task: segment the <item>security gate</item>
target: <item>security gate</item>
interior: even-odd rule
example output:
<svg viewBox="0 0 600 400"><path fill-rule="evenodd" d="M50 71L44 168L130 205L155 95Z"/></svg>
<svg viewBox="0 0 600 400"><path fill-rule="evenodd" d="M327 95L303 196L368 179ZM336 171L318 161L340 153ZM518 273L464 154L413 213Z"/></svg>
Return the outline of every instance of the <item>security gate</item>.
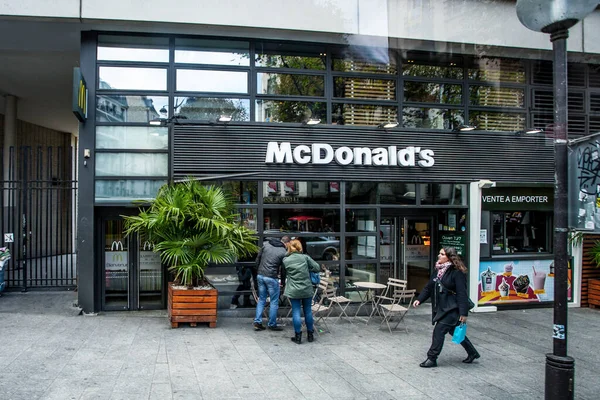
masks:
<svg viewBox="0 0 600 400"><path fill-rule="evenodd" d="M1 151L0 175L2 191L0 199L2 211L2 245L9 248L12 256L5 274L8 288L26 290L32 288L76 288L75 222L77 189L76 172L76 155L73 147L24 147L11 147L9 151Z"/></svg>

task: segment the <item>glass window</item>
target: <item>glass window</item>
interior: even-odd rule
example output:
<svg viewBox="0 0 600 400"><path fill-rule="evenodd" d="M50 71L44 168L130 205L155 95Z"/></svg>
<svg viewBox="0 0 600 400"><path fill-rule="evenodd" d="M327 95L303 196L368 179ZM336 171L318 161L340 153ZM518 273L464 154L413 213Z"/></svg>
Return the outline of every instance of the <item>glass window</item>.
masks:
<svg viewBox="0 0 600 400"><path fill-rule="evenodd" d="M175 72L177 81L176 88L177 91L212 92L235 93L248 93L248 73L244 71L227 71L205 70L199 70L179 69Z"/></svg>
<svg viewBox="0 0 600 400"><path fill-rule="evenodd" d="M345 247L346 251L346 260L353 260L376 259L376 248L377 236L374 235L370 236L363 235L365 236L346 237L345 241L346 245Z"/></svg>
<svg viewBox="0 0 600 400"><path fill-rule="evenodd" d="M226 41L183 38L177 38L175 42L175 63L182 63L205 64L236 66L249 66L250 62L249 51L249 43L241 41Z"/></svg>
<svg viewBox="0 0 600 400"><path fill-rule="evenodd" d="M266 204L339 204L340 200L339 186L339 182L317 181L262 181L264 195L263 202Z"/></svg>
<svg viewBox="0 0 600 400"><path fill-rule="evenodd" d="M296 123L301 123L306 121L311 118L321 119L322 123L326 121L327 109L326 103L322 102L286 101L280 100L256 100L256 122L263 122Z"/></svg>
<svg viewBox="0 0 600 400"><path fill-rule="evenodd" d="M340 218L338 209L308 209L291 208L287 209L264 209L264 219L263 230L265 234L281 232L296 233L313 233L317 232L321 233L340 232Z"/></svg>
<svg viewBox="0 0 600 400"><path fill-rule="evenodd" d="M470 121L469 124L476 126L478 130L495 131L521 131L525 129L525 114L517 113L489 112L485 111L470 111L469 116Z"/></svg>
<svg viewBox="0 0 600 400"><path fill-rule="evenodd" d="M361 52L361 48L354 48L354 54L338 55L334 55L333 64L333 71L362 73L383 74L397 74L397 69L396 62L394 56L385 48L366 48Z"/></svg>
<svg viewBox="0 0 600 400"><path fill-rule="evenodd" d="M298 234L298 236L288 235L294 238L294 237L302 243L303 253L307 254L316 261L335 261L339 260L340 254L340 240L339 236L324 235L307 236Z"/></svg>
<svg viewBox="0 0 600 400"><path fill-rule="evenodd" d="M415 107L403 107L403 118L402 122L404 127L415 128L444 129L451 129L456 126L460 125L464 123L464 115L462 110L452 109L431 108Z"/></svg>
<svg viewBox="0 0 600 400"><path fill-rule="evenodd" d="M387 122L397 121L397 107L393 106L374 105L364 104L340 103L334 103L333 108L332 123L339 125L355 125L372 126Z"/></svg>
<svg viewBox="0 0 600 400"><path fill-rule="evenodd" d="M346 202L350 204L377 204L378 199L377 192L378 184L375 182L347 182L345 186L346 196Z"/></svg>
<svg viewBox="0 0 600 400"><path fill-rule="evenodd" d="M468 191L466 184L420 184L421 196L421 204L433 205L431 204L440 205L440 204L447 205L467 205Z"/></svg>
<svg viewBox="0 0 600 400"><path fill-rule="evenodd" d="M168 150L168 128L159 126L136 127L130 126L96 126L96 149L141 149Z"/></svg>
<svg viewBox="0 0 600 400"><path fill-rule="evenodd" d="M346 264L345 268L345 272L346 290L351 290L355 289L352 282L376 282L376 264L351 263L353 264ZM350 293L346 292L346 295L355 301L361 301L361 299L358 295L358 293Z"/></svg>
<svg viewBox="0 0 600 400"><path fill-rule="evenodd" d="M334 97L353 99L386 100L396 100L396 80L371 79L367 78L343 77L334 77Z"/></svg>
<svg viewBox="0 0 600 400"><path fill-rule="evenodd" d="M324 76L320 76L296 74L266 73L257 73L257 94L282 95L307 96L320 97L324 96Z"/></svg>
<svg viewBox="0 0 600 400"><path fill-rule="evenodd" d="M237 211L238 215L236 219L237 222L240 223L247 228L252 230L257 231L257 209L253 208L238 208Z"/></svg>
<svg viewBox="0 0 600 400"><path fill-rule="evenodd" d="M112 153L96 152L96 176L168 176L168 154L160 153Z"/></svg>
<svg viewBox="0 0 600 400"><path fill-rule="evenodd" d="M462 104L462 86L460 85L440 83L422 82L418 82L404 81L404 100L410 102L423 102L434 103L457 104Z"/></svg>
<svg viewBox="0 0 600 400"><path fill-rule="evenodd" d="M522 61L518 59L484 57L475 60L476 66L468 69L468 76L470 80L488 81L503 82L526 83L525 67Z"/></svg>
<svg viewBox="0 0 600 400"><path fill-rule="evenodd" d="M346 232L375 232L376 230L377 211L374 209L346 209Z"/></svg>
<svg viewBox="0 0 600 400"><path fill-rule="evenodd" d="M191 120L205 120L214 121L219 117L223 115L227 116L231 116L233 121L250 121L250 99L232 98L200 97L175 97L175 115L184 117Z"/></svg>
<svg viewBox="0 0 600 400"><path fill-rule="evenodd" d="M349 204L412 204L416 204L416 184L412 183L392 182L384 182L380 183L372 182L346 182L346 202Z"/></svg>
<svg viewBox="0 0 600 400"><path fill-rule="evenodd" d="M167 90L167 70L159 68L120 67L99 67L99 89L112 89L135 90Z"/></svg>
<svg viewBox="0 0 600 400"><path fill-rule="evenodd" d="M150 200L155 198L158 191L161 186L168 182L165 180L96 180L95 185L95 198L96 202L123 201L129 202L133 200Z"/></svg>
<svg viewBox="0 0 600 400"><path fill-rule="evenodd" d="M100 95L96 97L96 122L127 122L146 123L154 119L162 117L168 117L168 97L161 96L129 95L108 94L106 95Z"/></svg>
<svg viewBox="0 0 600 400"><path fill-rule="evenodd" d="M523 89L502 87L484 86L469 86L470 96L470 105L501 107L514 107L523 108L524 104L525 90Z"/></svg>
<svg viewBox="0 0 600 400"><path fill-rule="evenodd" d="M324 52L319 56L312 56L272 54L258 53L258 50L255 60L255 65L258 67L283 68L297 69L324 70L326 69L326 58Z"/></svg>
<svg viewBox="0 0 600 400"><path fill-rule="evenodd" d="M99 35L98 39L97 60L114 61L156 62L169 62L168 38L164 37L131 36Z"/></svg>
<svg viewBox="0 0 600 400"><path fill-rule="evenodd" d="M213 185L222 187L226 192L232 196L237 204L257 204L257 197L258 181L202 181L201 183L205 186Z"/></svg>
<svg viewBox="0 0 600 400"><path fill-rule="evenodd" d="M493 254L549 252L551 252L549 228L551 223L550 213L535 211L508 211L506 212L492 212L493 236L492 242L493 246L492 251Z"/></svg>
<svg viewBox="0 0 600 400"><path fill-rule="evenodd" d="M430 78L462 79L463 79L463 68L456 66L456 63L449 63L449 65L429 65L423 64L418 61L408 59L403 65L402 73L406 76L410 76Z"/></svg>

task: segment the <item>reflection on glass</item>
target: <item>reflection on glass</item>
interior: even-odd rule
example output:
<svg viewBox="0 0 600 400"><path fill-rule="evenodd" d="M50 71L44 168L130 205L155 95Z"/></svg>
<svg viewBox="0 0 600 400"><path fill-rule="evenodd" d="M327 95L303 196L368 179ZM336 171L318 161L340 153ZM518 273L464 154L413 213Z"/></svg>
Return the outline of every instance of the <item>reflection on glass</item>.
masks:
<svg viewBox="0 0 600 400"><path fill-rule="evenodd" d="M159 68L120 67L99 67L99 89L116 89L139 90L167 90L167 70Z"/></svg>
<svg viewBox="0 0 600 400"><path fill-rule="evenodd" d="M139 299L139 303L140 309L153 308L162 306L162 290L163 284L162 265L160 253L154 252L154 244L141 232L138 243L139 255L139 275L138 279Z"/></svg>
<svg viewBox="0 0 600 400"><path fill-rule="evenodd" d="M439 65L430 65L422 64L418 61L411 60L407 60L403 65L402 73L406 76L411 76L431 78L463 79L463 68L461 67L455 66L455 63L449 63L449 66Z"/></svg>
<svg viewBox="0 0 600 400"><path fill-rule="evenodd" d="M378 125L385 122L396 121L397 119L397 107L393 106L372 105L364 104L338 103L334 103L333 106L332 123L339 125L360 125L369 126Z"/></svg>
<svg viewBox="0 0 600 400"><path fill-rule="evenodd" d="M447 104L461 104L462 100L462 86L458 85L441 83L421 82L404 81L404 100L412 102L444 103Z"/></svg>
<svg viewBox="0 0 600 400"><path fill-rule="evenodd" d="M129 282L129 266L128 259L129 241L124 234L123 220L106 220L104 223L104 271L105 277L104 292L105 308L126 309L128 306Z"/></svg>
<svg viewBox="0 0 600 400"><path fill-rule="evenodd" d="M397 72L396 62L394 56L389 53L388 49L384 48L365 48L365 52L360 56L356 55L334 56L333 65L333 71L365 73L388 74L396 74Z"/></svg>
<svg viewBox="0 0 600 400"><path fill-rule="evenodd" d="M295 233L302 232L319 232L327 236L332 232L339 232L340 228L339 224L340 220L338 209L306 209L291 208L287 209L264 209L264 219L263 230L265 234L287 232Z"/></svg>
<svg viewBox="0 0 600 400"><path fill-rule="evenodd" d="M415 191L416 186L414 183L394 182L383 182L379 183L373 182L346 182L346 202L349 204L391 204L395 205L400 204L416 204L416 198Z"/></svg>
<svg viewBox="0 0 600 400"><path fill-rule="evenodd" d="M164 180L125 180L96 180L95 185L95 202L114 202L123 201L130 202L133 200L150 200L155 198L158 191L161 186L167 183L166 179Z"/></svg>
<svg viewBox="0 0 600 400"><path fill-rule="evenodd" d="M237 211L237 215L236 222L241 224L245 227L252 230L257 231L257 209L253 208L238 208Z"/></svg>
<svg viewBox="0 0 600 400"><path fill-rule="evenodd" d="M403 110L403 126L413 128L447 129L451 129L456 126L463 124L464 120L463 112L461 110L432 108L404 107Z"/></svg>
<svg viewBox="0 0 600 400"><path fill-rule="evenodd" d="M257 73L257 94L285 95L306 96L320 97L324 96L324 76L293 74L269 73Z"/></svg>
<svg viewBox="0 0 600 400"><path fill-rule="evenodd" d="M469 111L469 124L477 126L478 130L495 131L520 131L525 129L525 114L517 113L487 112L488 111Z"/></svg>
<svg viewBox="0 0 600 400"><path fill-rule="evenodd" d="M523 108L524 104L525 90L523 89L502 87L482 86L469 86L470 96L470 105L502 107L514 107Z"/></svg>
<svg viewBox="0 0 600 400"><path fill-rule="evenodd" d="M159 126L138 127L128 126L96 126L96 149L141 149L168 150L168 128Z"/></svg>
<svg viewBox="0 0 600 400"><path fill-rule="evenodd" d="M158 96L146 96L107 94L105 95L100 95L96 97L96 122L138 122L145 123L157 118L168 118L168 97Z"/></svg>
<svg viewBox="0 0 600 400"><path fill-rule="evenodd" d="M429 205L433 204L454 205L467 205L467 200L468 192L466 184L420 184L421 196L421 204L425 204Z"/></svg>
<svg viewBox="0 0 600 400"><path fill-rule="evenodd" d="M376 232L376 217L377 213L375 209L346 209L346 232Z"/></svg>
<svg viewBox="0 0 600 400"><path fill-rule="evenodd" d="M334 77L334 97L345 98L367 99L372 100L396 100L396 80L391 80L349 77Z"/></svg>
<svg viewBox="0 0 600 400"><path fill-rule="evenodd" d="M284 101L282 100L256 100L256 122L263 122L296 123L301 123L311 118L321 119L323 122L326 121L327 105L323 102Z"/></svg>
<svg viewBox="0 0 600 400"><path fill-rule="evenodd" d="M168 154L164 153L96 153L96 176L168 176Z"/></svg>
<svg viewBox="0 0 600 400"><path fill-rule="evenodd" d="M526 83L525 67L522 60L517 59L501 58L483 57L475 60L477 66L468 70L468 76L470 80L488 81L501 82Z"/></svg>
<svg viewBox="0 0 600 400"><path fill-rule="evenodd" d="M226 41L183 38L177 38L175 44L175 63L207 64L237 66L249 66L250 62L249 53L249 43L241 41Z"/></svg>
<svg viewBox="0 0 600 400"><path fill-rule="evenodd" d="M309 55L305 56L293 55L271 54L257 54L255 60L255 65L258 67L283 68L317 70L324 70L326 67L326 59L325 55L321 56L311 56Z"/></svg>
<svg viewBox="0 0 600 400"><path fill-rule="evenodd" d="M218 186L222 187L224 191L233 197L234 201L238 204L257 204L257 195L258 181L202 181L201 183L205 186Z"/></svg>
<svg viewBox="0 0 600 400"><path fill-rule="evenodd" d="M237 93L248 93L248 73L244 71L227 71L205 70L200 70L178 69L176 72L176 91L183 91L208 92Z"/></svg>
<svg viewBox="0 0 600 400"><path fill-rule="evenodd" d="M116 61L158 62L169 62L169 39L165 37L109 35L98 35L98 45L97 60Z"/></svg>
<svg viewBox="0 0 600 400"><path fill-rule="evenodd" d="M262 201L266 204L339 204L340 199L339 186L339 182L333 181L262 181L264 197Z"/></svg>
<svg viewBox="0 0 600 400"><path fill-rule="evenodd" d="M250 121L250 99L230 98L202 97L175 97L175 115L179 116L183 116L191 120L207 120L214 121L219 117L224 115L231 116L233 121Z"/></svg>
<svg viewBox="0 0 600 400"><path fill-rule="evenodd" d="M299 235L290 237L294 237L302 243L303 251L316 261L335 261L339 260L340 254L340 240L339 236L326 235L325 232L321 234L312 236Z"/></svg>

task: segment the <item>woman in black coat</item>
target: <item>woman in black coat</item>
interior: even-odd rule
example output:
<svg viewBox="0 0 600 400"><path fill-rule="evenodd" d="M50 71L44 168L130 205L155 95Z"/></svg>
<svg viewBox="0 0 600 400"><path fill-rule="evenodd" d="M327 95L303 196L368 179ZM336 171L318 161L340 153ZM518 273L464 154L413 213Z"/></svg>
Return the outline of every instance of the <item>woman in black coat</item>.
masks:
<svg viewBox="0 0 600 400"><path fill-rule="evenodd" d="M467 293L466 274L467 269L454 248L442 248L438 255L438 260L435 265L435 270L430 280L413 304L417 308L421 303L431 297L432 301L432 322L435 326L433 332L431 346L427 353L427 359L419 365L424 368L437 367L437 358L441 352L446 334L453 335L456 326L462 322L466 322L469 308L469 301ZM461 344L467 352L468 357L462 361L470 364L481 356L466 336Z"/></svg>

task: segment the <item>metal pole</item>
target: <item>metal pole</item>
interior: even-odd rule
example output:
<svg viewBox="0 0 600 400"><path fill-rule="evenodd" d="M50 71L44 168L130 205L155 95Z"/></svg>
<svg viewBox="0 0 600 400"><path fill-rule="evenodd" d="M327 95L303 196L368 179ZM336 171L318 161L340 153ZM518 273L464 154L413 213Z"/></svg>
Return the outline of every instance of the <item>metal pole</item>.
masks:
<svg viewBox="0 0 600 400"><path fill-rule="evenodd" d="M554 264L555 268L554 295L553 354L546 354L545 399L550 400L574 399L574 359L567 356L567 318L568 256L567 252L568 218L567 210L568 206L567 190L568 184L567 141L567 47L568 30L562 29L551 33L551 41L553 45L554 67L554 145L555 167L554 208Z"/></svg>

